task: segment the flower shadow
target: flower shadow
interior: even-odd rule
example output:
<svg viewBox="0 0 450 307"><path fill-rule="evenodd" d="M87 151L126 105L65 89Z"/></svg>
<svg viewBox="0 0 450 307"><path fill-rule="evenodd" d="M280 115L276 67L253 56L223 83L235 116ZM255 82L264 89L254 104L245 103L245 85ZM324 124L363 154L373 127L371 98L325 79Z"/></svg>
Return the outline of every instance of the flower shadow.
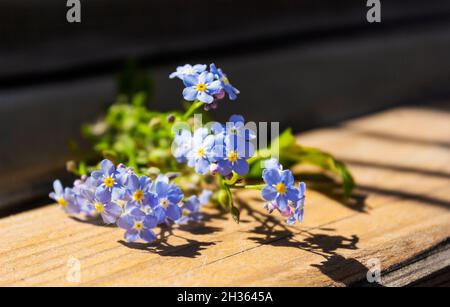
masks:
<svg viewBox="0 0 450 307"><path fill-rule="evenodd" d="M102 221L101 217L82 218L76 216L70 216L71 219L76 221L77 222L88 224L96 226L106 227L111 228L116 227L116 225L115 223L111 224L106 224Z"/></svg>
<svg viewBox="0 0 450 307"><path fill-rule="evenodd" d="M361 213L368 213L366 202L367 194L363 193L357 189L353 190L352 194L348 197L345 197L342 189L342 185L334 180L332 177L325 174L309 173L303 173L294 175L296 179L304 181L307 183L308 188L319 192L334 200L344 206L354 211Z"/></svg>
<svg viewBox="0 0 450 307"><path fill-rule="evenodd" d="M363 279L368 270L366 266L354 258L346 258L338 253L339 250L358 250L357 244L360 238L356 235L346 236L330 233L326 233L336 231L331 228L317 228L313 230L320 233L314 233L313 231L303 230L296 233L292 233L292 228L290 228L278 219L268 214L256 211L244 202L240 202L241 208L246 211L252 218L260 223L248 232L254 235L248 238L262 245L270 245L274 247L288 247L300 249L323 257L325 260L319 264L311 264L311 266L317 268L331 279L338 283L346 285L350 285ZM304 237L300 240L298 240L295 235Z"/></svg>
<svg viewBox="0 0 450 307"><path fill-rule="evenodd" d="M169 227L161 226L160 238L154 242L150 243L132 242L132 243L121 240L117 241L124 246L134 249L148 252L158 254L161 256L178 257L193 258L201 256L201 251L212 245L216 245L217 241L201 241L188 238L179 235L173 234L173 229ZM187 243L174 245L168 242L169 237L176 237L183 240Z"/></svg>

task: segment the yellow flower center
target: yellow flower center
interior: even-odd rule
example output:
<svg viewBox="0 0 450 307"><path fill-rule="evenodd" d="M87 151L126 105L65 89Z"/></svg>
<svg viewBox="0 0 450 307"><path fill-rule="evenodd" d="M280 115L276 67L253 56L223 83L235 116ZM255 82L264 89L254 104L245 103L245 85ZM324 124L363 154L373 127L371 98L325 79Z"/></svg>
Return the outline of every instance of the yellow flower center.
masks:
<svg viewBox="0 0 450 307"><path fill-rule="evenodd" d="M196 85L197 91L204 92L206 89L206 85L204 83L200 83Z"/></svg>
<svg viewBox="0 0 450 307"><path fill-rule="evenodd" d="M138 231L142 230L143 228L143 222L140 221L136 221L134 224L134 229Z"/></svg>
<svg viewBox="0 0 450 307"><path fill-rule="evenodd" d="M281 194L285 194L286 192L286 187L283 183L279 182L276 186L276 188L277 192Z"/></svg>
<svg viewBox="0 0 450 307"><path fill-rule="evenodd" d="M140 202L143 200L144 196L144 192L142 190L138 190L132 195L134 196L132 196L135 201Z"/></svg>
<svg viewBox="0 0 450 307"><path fill-rule="evenodd" d="M238 155L236 151L230 151L229 153L228 151L227 157L230 162L234 162L238 159Z"/></svg>
<svg viewBox="0 0 450 307"><path fill-rule="evenodd" d="M115 183L115 180L111 177L109 176L105 178L104 181L105 186L109 188L113 187Z"/></svg>
<svg viewBox="0 0 450 307"><path fill-rule="evenodd" d="M189 216L190 212L188 210L184 209L182 211L182 215L185 216Z"/></svg>
<svg viewBox="0 0 450 307"><path fill-rule="evenodd" d="M160 204L163 208L167 208L169 205L170 204L168 199L166 198L164 198L160 200Z"/></svg>
<svg viewBox="0 0 450 307"><path fill-rule="evenodd" d="M197 153L198 157L204 157L205 155L205 149L202 147L201 147L197 149Z"/></svg>
<svg viewBox="0 0 450 307"><path fill-rule="evenodd" d="M65 207L66 207L68 203L67 202L65 199L66 198L60 197L59 197L57 201L60 206Z"/></svg>
<svg viewBox="0 0 450 307"><path fill-rule="evenodd" d="M98 202L97 201L94 205L94 207L97 213L100 213L104 211L105 209L104 205L102 203Z"/></svg>

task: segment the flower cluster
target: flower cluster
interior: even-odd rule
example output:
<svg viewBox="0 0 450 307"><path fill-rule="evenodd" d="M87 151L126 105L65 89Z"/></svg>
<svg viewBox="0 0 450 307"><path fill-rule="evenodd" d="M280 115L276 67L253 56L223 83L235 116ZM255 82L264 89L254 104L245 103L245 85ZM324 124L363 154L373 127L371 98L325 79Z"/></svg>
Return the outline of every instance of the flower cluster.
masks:
<svg viewBox="0 0 450 307"><path fill-rule="evenodd" d="M304 182L299 183L298 187L295 187L294 178L290 170L284 170L275 158L265 161L265 167L262 175L265 185L262 190L262 198L269 202L264 205L265 207L270 213L276 209L287 219L287 224L293 224L297 221L301 224L304 214L304 206L306 186Z"/></svg>
<svg viewBox="0 0 450 307"><path fill-rule="evenodd" d="M213 62L210 66L210 71L207 71L207 65L199 64L192 66L188 64L179 67L168 77L173 78L178 78L182 80L185 86L183 93L184 100L193 101L197 100L209 105L213 108L217 106L218 101L224 98L225 94L227 94L230 100L235 100L240 91L231 85L231 84L225 73L221 69L216 67Z"/></svg>
<svg viewBox="0 0 450 307"><path fill-rule="evenodd" d="M104 223L109 224L115 223L126 231L125 238L129 243L140 239L147 242L155 241L156 236L152 229L158 225L164 223L168 224L175 223L182 224L192 220L199 220L201 216L198 211L202 204L207 203L211 195L210 191L205 190L199 197L191 196L183 203L184 196L180 188L175 184L170 182L168 177L160 174L153 182L149 177L136 175L132 169L120 164L116 167L111 161L105 159L100 164L100 170L92 172L90 176L84 176L80 179L75 181L73 188L63 188L59 179L54 182L54 192L48 194L69 214L80 214L90 217L101 216Z"/></svg>
<svg viewBox="0 0 450 307"><path fill-rule="evenodd" d="M232 115L226 125L216 123L209 129L204 127L198 128L192 133L185 129L178 131L174 138L173 149L173 153L178 162L187 162L188 166L194 168L197 173L201 174L205 174L209 172L213 174L219 173L224 176L230 176L233 172L241 176L247 175L249 168L247 160L254 155L254 147L252 140L256 137L252 130L246 128L244 118L239 115Z"/></svg>

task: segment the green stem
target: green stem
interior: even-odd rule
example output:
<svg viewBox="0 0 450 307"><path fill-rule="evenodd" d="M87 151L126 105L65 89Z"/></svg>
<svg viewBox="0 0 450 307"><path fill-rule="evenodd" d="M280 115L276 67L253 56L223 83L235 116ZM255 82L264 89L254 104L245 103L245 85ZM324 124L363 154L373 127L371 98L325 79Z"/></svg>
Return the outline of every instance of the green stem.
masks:
<svg viewBox="0 0 450 307"><path fill-rule="evenodd" d="M198 100L195 100L191 105L184 115L183 116L183 120L187 120L197 109L204 105L204 103Z"/></svg>
<svg viewBox="0 0 450 307"><path fill-rule="evenodd" d="M266 184L261 184L257 185L252 185L238 186L234 186L231 188L237 188L253 190L262 190L263 188Z"/></svg>

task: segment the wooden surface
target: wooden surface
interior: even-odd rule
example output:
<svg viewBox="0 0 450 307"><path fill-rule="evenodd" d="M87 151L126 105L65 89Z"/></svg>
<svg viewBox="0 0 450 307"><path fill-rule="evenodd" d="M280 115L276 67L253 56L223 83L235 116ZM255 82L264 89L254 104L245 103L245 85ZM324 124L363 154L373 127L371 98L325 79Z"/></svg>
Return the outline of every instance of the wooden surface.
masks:
<svg viewBox="0 0 450 307"><path fill-rule="evenodd" d="M352 201L342 201L337 194L327 188L327 181L312 181L308 190L304 223L293 227L286 227L276 214L269 216L264 211L258 193L247 191L235 195L242 212L241 223L237 226L228 215L223 215L212 209L207 209L207 218L203 225L184 227L165 234L163 240L152 245L127 244L122 241L123 230L80 222L67 217L55 204L0 220L0 285L182 285L189 286L206 285L213 286L226 285L311 286L350 285L365 281L370 259L379 259L383 271L380 278L386 277L386 285L402 285L411 283L397 276L414 276L418 279L434 273L441 275L450 264L450 258L431 252L436 245L448 255L448 248L443 248L450 236L450 114L442 104L439 108L429 109L408 107L391 110L346 123L336 127L309 132L299 136L299 142L324 148L349 164L360 186ZM81 283L67 282L68 262L73 258L79 259L81 266ZM400 272L393 278L392 272ZM322 192L311 189L312 185Z"/></svg>

